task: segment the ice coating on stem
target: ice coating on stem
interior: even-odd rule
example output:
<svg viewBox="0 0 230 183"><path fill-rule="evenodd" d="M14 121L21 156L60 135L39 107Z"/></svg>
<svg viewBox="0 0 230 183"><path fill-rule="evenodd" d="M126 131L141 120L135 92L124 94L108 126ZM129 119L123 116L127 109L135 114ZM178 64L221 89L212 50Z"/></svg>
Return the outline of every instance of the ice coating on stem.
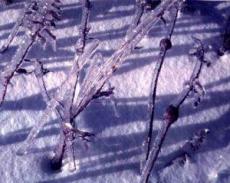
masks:
<svg viewBox="0 0 230 183"><path fill-rule="evenodd" d="M30 37L26 36L25 35L25 40L24 42L17 51L12 60L3 70L0 75L0 106L1 106L4 100L7 90L8 84L9 84L11 80L14 75L14 74L20 66L27 55L29 51L33 45L33 41L34 42Z"/></svg>
<svg viewBox="0 0 230 183"><path fill-rule="evenodd" d="M149 157L147 160L142 172L141 179L140 183L147 183L152 169L158 156L168 130L173 123L176 122L179 116L179 111L180 107L188 96L190 92L194 89L194 83L199 77L201 73L202 69L204 65L204 49L203 45L199 39L194 40L198 43L195 47L197 51L196 51L195 55L196 59L196 63L188 83L189 83L187 87L183 90L182 91L176 99L169 105L165 111L164 115L164 119L159 132L158 133L150 152Z"/></svg>
<svg viewBox="0 0 230 183"><path fill-rule="evenodd" d="M32 0L34 1L25 2L23 13L22 11L11 32L6 41L0 50L1 53L5 52L8 48L18 33L20 28L23 28L26 32L28 34L32 36L35 34L41 39L43 40L44 44L48 43L52 43L51 44L54 50L56 49L55 46L56 41L55 36L53 36L49 29L55 26L54 22L60 18L60 1L54 0L42 1L44 0Z"/></svg>
<svg viewBox="0 0 230 183"><path fill-rule="evenodd" d="M75 60L67 78L65 81L60 87L57 92L47 104L47 107L39 122L35 123L35 124L24 142L24 146L23 144L19 149L17 154L19 155L23 155L28 153L29 148L33 145L36 138L39 133L49 118L50 114L57 109L61 111L62 113L63 119L67 117L66 116L64 117L65 108L61 105L61 101L63 101L65 97L68 97L68 93L72 86L73 86L72 83L76 83L78 79L79 68L78 63L83 63L83 64L89 59L96 49L98 45L98 41L93 41L86 49L84 53L80 56L76 56L76 60ZM72 101L72 97L71 95L71 99Z"/></svg>
<svg viewBox="0 0 230 183"><path fill-rule="evenodd" d="M46 88L46 86L43 75L44 75L43 69L44 70L42 63L37 60L35 60L34 63L35 71L35 75L37 79L39 86L40 89L43 97L46 103L48 103L50 101L50 97Z"/></svg>
<svg viewBox="0 0 230 183"><path fill-rule="evenodd" d="M136 0L135 8L135 12L132 22L129 27L128 32L127 30L127 35L125 36L129 36L129 34L133 31L140 22L142 16L144 12L145 0Z"/></svg>
<svg viewBox="0 0 230 183"><path fill-rule="evenodd" d="M76 49L79 55L80 54L84 51L84 48L86 44L87 35L88 35L90 29L89 24L89 20L91 4L89 0L80 0L81 2L82 9L82 13L81 24L79 30L80 37L78 41L77 40Z"/></svg>
<svg viewBox="0 0 230 183"><path fill-rule="evenodd" d="M78 96L78 98L72 110L73 113L75 117L85 108L92 99L95 94L99 91L116 70L123 62L125 57L131 53L131 52L139 42L148 32L152 27L155 24L160 21L161 17L165 10L169 9L173 5L180 0L167 0L163 2L152 12L147 14L143 22L139 24L126 40L125 40L119 48L104 64L100 66L95 68L92 72L91 78L85 78L82 85L83 86L86 84L91 83L89 88L88 86L87 89L82 96ZM80 93L84 93L82 92L80 91Z"/></svg>
<svg viewBox="0 0 230 183"><path fill-rule="evenodd" d="M40 132L42 128L50 117L51 113L52 115L53 110L52 106L58 105L55 103L50 103L50 106L47 106L47 107L45 111L39 121L34 124L36 125L34 125L26 139L21 146L17 151L16 154L22 156L20 155L24 155L28 154L30 146L35 143L36 138L39 133Z"/></svg>
<svg viewBox="0 0 230 183"><path fill-rule="evenodd" d="M50 0L46 2L42 1L35 1L27 2L23 13L18 20L2 49L3 52L7 49L14 38L16 36L19 29L21 27L25 28L26 32L24 37L23 44L19 48L12 60L3 70L0 76L0 105L3 103L7 91L7 87L14 74L22 63L26 57L30 49L37 40L41 38L47 42L52 42L51 39L56 40L55 38L49 30L49 29L52 24L52 22L55 18L56 13L59 11L58 6L58 1ZM50 15L48 19L46 15Z"/></svg>
<svg viewBox="0 0 230 183"><path fill-rule="evenodd" d="M173 17L172 24L170 27L168 35L160 41L160 50L157 62L153 73L151 85L150 97L149 102L150 120L147 128L148 130L148 132L146 140L147 144L146 151L146 155L145 160L147 160L149 155L152 143L152 135L155 109L155 103L156 95L158 80L161 70L167 51L172 47L171 38L174 31L175 26L178 15L179 7L179 5L173 13Z"/></svg>

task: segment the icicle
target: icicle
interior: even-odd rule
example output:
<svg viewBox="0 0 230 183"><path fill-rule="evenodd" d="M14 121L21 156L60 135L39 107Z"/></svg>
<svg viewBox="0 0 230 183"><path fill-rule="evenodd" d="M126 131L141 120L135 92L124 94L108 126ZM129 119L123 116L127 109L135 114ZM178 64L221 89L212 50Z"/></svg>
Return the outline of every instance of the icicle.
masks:
<svg viewBox="0 0 230 183"><path fill-rule="evenodd" d="M55 106L55 104L51 103L50 104L45 111L40 120L41 121L36 122L26 139L23 143L23 145L17 150L16 154L20 156L28 154L30 146L35 143L36 138L39 133L40 132L52 113L54 111L53 106Z"/></svg>
<svg viewBox="0 0 230 183"><path fill-rule="evenodd" d="M0 94L0 105L3 103L5 95L6 95L7 87L11 80L14 74L22 63L25 58L27 55L27 54L33 45L33 39L32 41L29 37L25 36L25 41L16 53L13 58L11 62L4 68L0 76L1 79L0 80L1 89Z"/></svg>

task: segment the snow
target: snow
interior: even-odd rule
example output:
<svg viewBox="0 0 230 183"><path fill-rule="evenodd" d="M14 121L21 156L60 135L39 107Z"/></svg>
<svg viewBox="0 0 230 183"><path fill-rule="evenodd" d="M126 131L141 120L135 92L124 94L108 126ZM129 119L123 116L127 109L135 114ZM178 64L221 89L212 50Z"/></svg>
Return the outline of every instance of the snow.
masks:
<svg viewBox="0 0 230 183"><path fill-rule="evenodd" d="M148 99L152 73L155 65L159 42L166 33L162 24L157 24L139 44L142 48L133 52L110 80L111 85L115 87L115 97L116 109L119 115L115 114L114 107L109 99L94 100L76 120L77 126L81 129L90 131L96 134L94 141L86 145L78 140L75 145L78 169L74 172L69 172L66 168L66 162L61 172L52 172L48 167L47 157L51 155L52 150L58 139L59 126L56 119L51 116L49 121L38 137L30 153L25 156L17 156L15 152L19 148L32 126L38 122L45 109L45 103L42 98L37 81L34 75L18 75L13 78L7 92L6 100L0 110L0 182L36 182L49 183L53 182L110 183L137 183L140 177L140 161L142 157L142 147L146 134L146 126L149 118ZM178 121L170 129L151 177L151 182L171 183L175 182L190 183L226 183L230 182L230 130L229 126L230 112L230 54L227 53L221 57L213 58L211 68L205 68L201 75L200 80L207 92L204 99L198 107L194 109L190 99L186 101L182 107ZM224 22L230 11L230 2L225 1L194 1L192 11L182 14L177 22L175 32L172 37L173 48L167 54L159 80L156 104L157 108L154 126L154 137L161 123L164 109L178 94L183 88L183 83L189 78L195 63L188 59L188 52L192 45L192 36L198 37L206 44L216 47L220 46ZM51 47L44 51L37 47L31 50L30 57L37 57L43 62L45 67L51 70L45 77L49 92L53 92L66 77L74 57L74 45L78 38L78 28L81 12L80 5L77 0L64 0L63 5L63 18L58 24L54 33L57 37L57 52L53 52ZM100 40L100 51L105 58L109 57L120 45L130 24L134 10L134 0L94 0L90 20L90 36ZM196 131L207 128L211 131L205 142L198 151L186 160L184 166L177 163L168 166L166 164L174 152L181 148L185 141L191 138ZM17 1L11 5L0 9L0 45L7 37L22 8L22 1ZM18 47L23 42L21 32L8 51L0 56L0 70L10 61ZM29 71L33 68L29 65L24 65Z"/></svg>

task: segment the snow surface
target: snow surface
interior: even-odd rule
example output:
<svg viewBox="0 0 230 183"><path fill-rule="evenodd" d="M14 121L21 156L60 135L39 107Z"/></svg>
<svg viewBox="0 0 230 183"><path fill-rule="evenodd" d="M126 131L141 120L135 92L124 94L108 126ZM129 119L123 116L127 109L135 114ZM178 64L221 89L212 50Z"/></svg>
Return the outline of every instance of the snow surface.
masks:
<svg viewBox="0 0 230 183"><path fill-rule="evenodd" d="M135 51L127 59L111 80L111 84L115 87L115 96L117 115L111 102L107 99L93 101L81 115L76 119L77 125L80 129L88 130L96 134L95 140L87 146L80 142L76 142L76 155L79 168L76 172L68 172L64 166L62 172L52 172L48 167L46 160L57 141L59 130L57 120L51 118L39 135L31 153L26 156L16 156L15 152L26 137L33 124L38 123L46 105L42 98L36 79L33 74L29 75L18 75L14 77L8 90L5 102L1 109L0 118L0 183L11 183L38 182L43 183L66 182L94 183L135 183L139 181L140 175L140 161L142 157L142 144L146 135L146 127L149 117L149 112L147 106L152 73L156 62L156 57L159 50L158 45L160 40L166 33L162 25L156 25L138 45L144 48ZM230 183L230 70L229 53L223 56L214 58L211 68L206 68L199 79L205 87L207 92L204 99L198 108L193 109L190 99L182 107L179 120L170 129L151 177L151 182L174 183ZM162 119L162 115L165 108L178 94L183 89L183 84L189 77L195 64L187 58L188 52L192 45L191 35L199 38L206 44L219 47L221 43L221 36L225 19L230 13L230 2L223 2L193 1L193 8L187 13L182 15L177 22L175 32L172 37L173 47L167 54L160 77L157 93L156 110L156 119L154 123L154 137ZM31 50L30 56L39 58L51 72L45 76L49 91L53 92L65 78L74 56L74 45L78 38L78 27L81 17L80 3L76 0L63 0L63 18L58 24L57 28L54 32L58 39L57 52L53 52L50 48L45 51L38 47ZM93 7L90 18L90 36L101 41L100 52L107 58L118 48L132 19L134 11L134 0L92 0ZM166 164L175 152L197 131L208 127L210 132L205 142L198 151L185 161L185 165L173 164L166 167ZM21 0L0 9L0 39L2 44L9 34L23 6ZM9 62L22 41L22 31L7 52L0 56L0 69ZM25 68L32 69L31 65L25 65Z"/></svg>

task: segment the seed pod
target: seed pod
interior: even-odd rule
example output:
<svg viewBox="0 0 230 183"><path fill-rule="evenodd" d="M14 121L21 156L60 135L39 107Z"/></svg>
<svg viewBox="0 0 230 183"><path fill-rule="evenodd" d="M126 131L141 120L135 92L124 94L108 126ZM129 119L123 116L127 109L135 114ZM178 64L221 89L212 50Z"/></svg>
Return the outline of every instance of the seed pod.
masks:
<svg viewBox="0 0 230 183"><path fill-rule="evenodd" d="M165 38L161 40L160 43L160 48L162 49L169 50L172 46L171 40L167 38Z"/></svg>
<svg viewBox="0 0 230 183"><path fill-rule="evenodd" d="M170 105L166 110L166 112L164 114L164 120L165 120L170 123L171 123L175 122L178 118L179 114L179 110L178 108L173 106L174 105Z"/></svg>

